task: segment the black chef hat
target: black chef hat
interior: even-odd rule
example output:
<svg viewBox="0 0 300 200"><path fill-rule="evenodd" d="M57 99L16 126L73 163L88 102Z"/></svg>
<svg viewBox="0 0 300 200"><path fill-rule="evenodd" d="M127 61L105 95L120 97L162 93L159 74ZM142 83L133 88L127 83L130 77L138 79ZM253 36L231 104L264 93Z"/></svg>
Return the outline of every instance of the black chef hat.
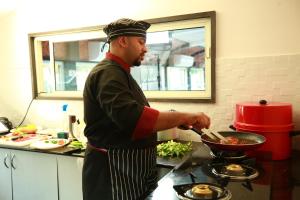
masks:
<svg viewBox="0 0 300 200"><path fill-rule="evenodd" d="M123 19L119 19L107 25L103 28L103 30L107 35L107 42L111 42L114 39L119 36L138 36L147 38L146 37L146 31L150 26L150 24L144 21L136 21L131 19L125 18L121 18Z"/></svg>

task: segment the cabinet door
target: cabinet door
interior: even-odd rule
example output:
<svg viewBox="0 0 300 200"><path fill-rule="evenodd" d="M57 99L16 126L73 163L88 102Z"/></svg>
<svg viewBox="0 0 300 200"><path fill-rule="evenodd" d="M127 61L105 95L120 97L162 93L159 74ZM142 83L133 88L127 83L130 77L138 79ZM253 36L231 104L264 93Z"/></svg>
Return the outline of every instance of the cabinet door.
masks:
<svg viewBox="0 0 300 200"><path fill-rule="evenodd" d="M56 155L24 151L11 150L11 155L12 169L13 191L13 199L16 200L32 199L45 200L58 200L57 177L57 168Z"/></svg>
<svg viewBox="0 0 300 200"><path fill-rule="evenodd" d="M10 151L3 149L0 148L0 199L3 200L12 200L12 191L11 170L10 155Z"/></svg>
<svg viewBox="0 0 300 200"><path fill-rule="evenodd" d="M77 157L62 156L58 156L57 158L58 164L58 169L59 191L59 199L62 200L81 200L83 199L82 194L82 174L83 158Z"/></svg>

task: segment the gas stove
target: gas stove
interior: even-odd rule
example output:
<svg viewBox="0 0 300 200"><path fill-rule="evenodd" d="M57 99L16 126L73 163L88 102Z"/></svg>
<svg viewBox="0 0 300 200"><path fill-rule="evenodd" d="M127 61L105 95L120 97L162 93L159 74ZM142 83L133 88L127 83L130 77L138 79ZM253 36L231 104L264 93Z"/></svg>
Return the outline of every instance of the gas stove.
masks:
<svg viewBox="0 0 300 200"><path fill-rule="evenodd" d="M299 177L298 170L292 170L300 167L300 161L297 161L299 157L300 153L295 151L292 159L280 161L268 161L255 157L250 157L242 152L219 152L209 151L210 158L206 158L192 157L183 165L173 170L159 182L159 187L146 199L191 199L195 200L202 199L221 199L248 200L268 200L270 199L275 200L279 199L292 200L300 199L300 186L299 181L295 180ZM193 190L194 186L198 186L199 191L206 192L205 195L194 195Z"/></svg>
<svg viewBox="0 0 300 200"><path fill-rule="evenodd" d="M201 163L191 160L191 165L185 168L173 172L175 176L178 180L174 179L174 189L180 199L244 199L259 199L261 198L270 196L270 187L268 185L260 185L256 183L265 173L263 166L253 158L248 157L241 152L211 152L212 158ZM212 195L214 191L219 191L215 196L195 195L191 192L194 187L200 184L202 186L208 186L208 188L212 190ZM265 191L262 193L252 192L255 191ZM185 183L180 185L184 180ZM240 198L236 198L238 194Z"/></svg>
<svg viewBox="0 0 300 200"><path fill-rule="evenodd" d="M245 182L249 182L259 176L259 171L263 171L260 165L256 165L256 159L254 158L247 157L246 153L242 152L217 151L211 151L211 156L212 154L213 159L206 163L202 166L202 170L206 172L207 175L213 177L217 180L219 180L222 182L236 181ZM225 186L227 185L222 185Z"/></svg>

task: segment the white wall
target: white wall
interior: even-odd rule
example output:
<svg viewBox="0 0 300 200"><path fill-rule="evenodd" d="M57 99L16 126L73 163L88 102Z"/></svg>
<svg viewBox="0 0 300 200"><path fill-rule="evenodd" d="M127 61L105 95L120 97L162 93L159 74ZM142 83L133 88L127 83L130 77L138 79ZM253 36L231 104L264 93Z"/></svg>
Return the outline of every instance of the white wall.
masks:
<svg viewBox="0 0 300 200"><path fill-rule="evenodd" d="M184 103L151 103L152 107L162 110L173 108L184 111L203 111L210 115L212 120L212 130L225 130L234 121L234 109L235 103L245 101L256 101L263 99L279 102L288 102L293 105L294 113L294 121L296 128L300 129L300 26L300 1L296 0L191 0L129 0L125 1L121 0L99 1L88 0L76 2L57 0L47 1L28 0L30 1L19 1L16 12L0 17L0 67L1 71L0 78L0 87L1 91L0 102L3 106L0 110L0 115L9 117L17 125L22 118L31 99L31 85L27 33L40 32L105 24L120 17L127 17L135 19L148 19L176 15L216 10L217 16L217 31L216 100L216 104ZM64 101L41 101L34 101L29 111L26 123L32 122L53 128L59 119L58 115L60 107ZM69 102L75 114L82 116L82 101ZM185 139L197 139L197 135L185 133Z"/></svg>

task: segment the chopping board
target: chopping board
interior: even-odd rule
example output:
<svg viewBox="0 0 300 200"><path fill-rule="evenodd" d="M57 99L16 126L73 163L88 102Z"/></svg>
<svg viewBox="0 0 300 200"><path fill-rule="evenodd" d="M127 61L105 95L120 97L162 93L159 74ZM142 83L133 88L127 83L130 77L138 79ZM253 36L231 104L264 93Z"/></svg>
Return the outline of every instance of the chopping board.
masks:
<svg viewBox="0 0 300 200"><path fill-rule="evenodd" d="M81 152L81 148L64 146L64 147L57 148L49 150L45 150L48 152L50 152L62 154L69 154L79 152Z"/></svg>
<svg viewBox="0 0 300 200"><path fill-rule="evenodd" d="M199 147L199 143L197 142L192 142L192 151L186 153L184 156L180 157L161 157L157 156L157 160L156 161L158 166L168 167L172 167L172 168L181 164L191 157L191 154ZM183 141L173 140L177 142L187 143L187 141Z"/></svg>
<svg viewBox="0 0 300 200"><path fill-rule="evenodd" d="M182 157L171 158L157 157L157 160L156 161L158 166L168 167L172 167L172 168L180 164L188 159L191 153L188 153Z"/></svg>

